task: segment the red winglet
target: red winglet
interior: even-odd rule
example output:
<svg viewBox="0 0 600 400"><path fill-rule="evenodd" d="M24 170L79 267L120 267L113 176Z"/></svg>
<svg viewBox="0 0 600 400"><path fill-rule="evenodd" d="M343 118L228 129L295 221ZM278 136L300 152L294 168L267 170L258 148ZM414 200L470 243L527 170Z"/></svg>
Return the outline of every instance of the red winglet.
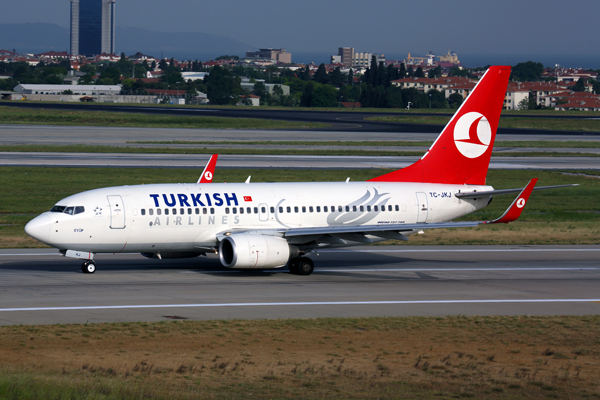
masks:
<svg viewBox="0 0 600 400"><path fill-rule="evenodd" d="M211 183L213 179L218 156L218 154L213 154L215 155L212 155L207 164L203 172L198 181L198 183Z"/></svg>
<svg viewBox="0 0 600 400"><path fill-rule="evenodd" d="M494 223L508 223L517 220L520 216L528 200L531 193L537 182L538 178L533 178L527 185L520 193L503 215L499 218L495 220L486 222L487 224Z"/></svg>

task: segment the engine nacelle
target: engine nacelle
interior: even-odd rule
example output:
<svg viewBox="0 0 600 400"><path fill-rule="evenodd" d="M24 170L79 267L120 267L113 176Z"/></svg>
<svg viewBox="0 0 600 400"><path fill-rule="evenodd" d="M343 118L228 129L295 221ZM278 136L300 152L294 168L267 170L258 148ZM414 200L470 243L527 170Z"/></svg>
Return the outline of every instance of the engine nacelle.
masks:
<svg viewBox="0 0 600 400"><path fill-rule="evenodd" d="M192 258L197 257L205 254L200 252L169 252L151 253L146 252L142 253L139 253L143 256L148 258L169 259L188 258Z"/></svg>
<svg viewBox="0 0 600 400"><path fill-rule="evenodd" d="M289 245L285 239L271 236L256 234L247 234L241 233L225 237L220 243L219 248L219 255L222 265L229 268L252 269L277 268L283 267L291 257L297 257L299 252L297 247Z"/></svg>

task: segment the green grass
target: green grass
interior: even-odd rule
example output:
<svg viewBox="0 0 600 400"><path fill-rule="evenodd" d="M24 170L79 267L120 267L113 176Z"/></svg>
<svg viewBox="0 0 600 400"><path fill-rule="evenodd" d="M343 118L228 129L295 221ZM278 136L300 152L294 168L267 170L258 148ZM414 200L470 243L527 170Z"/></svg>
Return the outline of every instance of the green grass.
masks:
<svg viewBox="0 0 600 400"><path fill-rule="evenodd" d="M101 187L157 183L196 182L200 170L190 169L104 168L70 168L0 167L3 189L0 193L0 225L0 247L19 247L40 246L36 241L22 242L26 237L22 228L34 216L49 209L62 198L84 191ZM594 175L584 170L581 175L572 175L575 171L569 171L570 176L554 171L508 170L489 170L487 182L497 189L522 187L533 177L539 177L539 186L579 183L580 187L535 192L517 225L476 228L488 232L498 229L506 231L519 227L523 229L534 226L544 231L557 234L539 238L527 239L530 244L549 244L598 243L600 239L600 180L586 175ZM217 169L214 182L243 182L252 174L252 182L279 182L344 181L348 176L353 181L363 181L388 172L388 170L368 169L346 170L226 169ZM490 220L499 217L513 200L514 196L496 196L489 206L466 217L470 220ZM427 234L427 239L440 244L449 243L458 244L473 243L472 236L461 237L468 230L455 230L450 238L435 242L435 233ZM509 234L505 243L519 244L523 239L515 236L512 240ZM431 244L418 236L419 240L411 240L410 244ZM478 238L480 245L494 240L493 235L488 238ZM578 235L564 234L572 229L579 230Z"/></svg>
<svg viewBox="0 0 600 400"><path fill-rule="evenodd" d="M295 122L246 118L236 118L193 116L174 116L158 114L93 111L51 110L41 109L25 109L9 107L2 107L0 102L0 124L62 125L81 126L102 126L166 128L230 129L307 129L327 127L329 125L318 123Z"/></svg>

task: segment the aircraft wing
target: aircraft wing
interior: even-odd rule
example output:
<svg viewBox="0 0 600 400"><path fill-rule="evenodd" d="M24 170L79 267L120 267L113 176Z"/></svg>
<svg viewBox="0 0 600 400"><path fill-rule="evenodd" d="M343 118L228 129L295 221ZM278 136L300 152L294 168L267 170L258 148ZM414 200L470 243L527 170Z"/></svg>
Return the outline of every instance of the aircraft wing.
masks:
<svg viewBox="0 0 600 400"><path fill-rule="evenodd" d="M514 189L505 189L489 191L473 192L468 192L456 193L454 197L461 198L471 198L490 197L495 195L499 195L515 193L520 193L525 188L516 188ZM534 191L540 190L560 188L567 187L579 186L579 184L569 184L567 185L546 186L538 187L533 188Z"/></svg>
<svg viewBox="0 0 600 400"><path fill-rule="evenodd" d="M519 218L538 179L536 178L530 181L526 187L522 189L511 205L500 218L490 221L469 221L429 223L395 224L373 225L339 226L306 228L292 228L284 232L284 237L289 238L303 236L328 235L344 240L345 239L353 241L368 243L371 240L364 235L371 235L393 239L408 240L402 233L403 232L418 230L446 228L451 228L474 227L483 224L508 223L514 221Z"/></svg>

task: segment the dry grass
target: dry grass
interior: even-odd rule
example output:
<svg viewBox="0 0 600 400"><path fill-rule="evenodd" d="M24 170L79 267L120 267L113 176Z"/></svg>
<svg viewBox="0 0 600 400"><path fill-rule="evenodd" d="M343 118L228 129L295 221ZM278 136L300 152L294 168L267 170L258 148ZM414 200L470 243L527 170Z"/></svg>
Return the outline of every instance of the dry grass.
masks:
<svg viewBox="0 0 600 400"><path fill-rule="evenodd" d="M240 398L252 395L259 398L450 398L463 397L486 398L600 398L600 317L522 317L381 318L255 321L197 321L56 326L20 326L0 328L0 364L4 375L18 380L25 376L32 382L60 385L67 381L70 388L79 387L82 393L94 392L92 381L110 397L124 397L122 384L129 387L131 397L176 398Z"/></svg>

